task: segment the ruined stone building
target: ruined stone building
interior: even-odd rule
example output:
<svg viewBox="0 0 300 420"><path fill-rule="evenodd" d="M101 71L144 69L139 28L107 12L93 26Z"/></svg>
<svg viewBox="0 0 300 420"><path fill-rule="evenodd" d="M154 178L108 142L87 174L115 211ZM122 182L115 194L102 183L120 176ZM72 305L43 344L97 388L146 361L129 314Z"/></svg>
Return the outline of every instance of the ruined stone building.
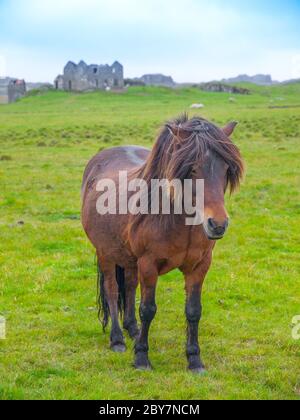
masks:
<svg viewBox="0 0 300 420"><path fill-rule="evenodd" d="M0 104L6 104L14 102L18 99L24 96L26 92L26 84L24 80L20 80L6 77L8 78L0 78Z"/></svg>
<svg viewBox="0 0 300 420"><path fill-rule="evenodd" d="M87 65L83 60L77 65L71 61L65 66L63 75L59 75L55 80L54 85L57 90L62 90L80 92L98 90L103 90L109 88L113 89L124 88L124 72L123 67L118 61L114 62L112 66L106 65Z"/></svg>

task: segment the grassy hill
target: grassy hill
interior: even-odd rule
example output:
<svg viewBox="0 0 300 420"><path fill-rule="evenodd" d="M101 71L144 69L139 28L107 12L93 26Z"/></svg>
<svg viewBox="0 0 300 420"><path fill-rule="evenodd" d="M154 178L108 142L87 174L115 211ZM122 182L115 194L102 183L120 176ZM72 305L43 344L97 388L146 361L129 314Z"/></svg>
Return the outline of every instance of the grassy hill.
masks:
<svg viewBox="0 0 300 420"><path fill-rule="evenodd" d="M7 319L7 340L0 340L0 399L19 398L81 398L98 399L123 398L156 399L179 398L202 399L245 398L300 399L300 342L292 339L292 318L300 313L299 283L300 149L300 84L284 86L262 87L246 85L252 92L249 96L207 93L195 89L173 90L157 88L132 88L123 94L107 93L74 94L59 92L52 92L25 98L17 103L0 107L0 223L1 237L0 260L0 315ZM151 357L155 370L149 373L136 372L132 367L132 344L127 338L128 352L123 355L112 354L108 348L109 336L103 333L98 323L95 305L96 291L96 270L93 250L86 239L80 224L80 187L83 170L90 157L104 148L121 144L152 145L163 122L189 109L191 104L200 102L205 105L201 115L221 125L231 120L238 120L240 124L233 138L241 149L247 165L247 176L239 194L227 198L227 206L232 219L232 224L226 238L217 244L213 266L206 280L203 299L203 318L200 331L203 358L208 368L207 377L196 377L187 372L184 354L185 329L183 280L177 271L160 279L158 291L158 314L153 324L151 335Z"/></svg>

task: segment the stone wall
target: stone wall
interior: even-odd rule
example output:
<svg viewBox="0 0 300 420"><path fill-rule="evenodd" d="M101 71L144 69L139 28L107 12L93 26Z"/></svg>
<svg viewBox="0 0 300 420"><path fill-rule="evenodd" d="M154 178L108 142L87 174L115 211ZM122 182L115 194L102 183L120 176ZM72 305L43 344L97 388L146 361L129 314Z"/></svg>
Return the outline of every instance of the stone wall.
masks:
<svg viewBox="0 0 300 420"><path fill-rule="evenodd" d="M12 79L10 78L0 79L0 104L6 104L14 102L22 97L26 94L26 85L24 80Z"/></svg>
<svg viewBox="0 0 300 420"><path fill-rule="evenodd" d="M9 79L7 78L3 78L5 79L0 79L0 104L7 104L8 102L8 89Z"/></svg>
<svg viewBox="0 0 300 420"><path fill-rule="evenodd" d="M0 87L0 104L7 104L8 102L8 96L7 89L3 89L5 88Z"/></svg>
<svg viewBox="0 0 300 420"><path fill-rule="evenodd" d="M23 97L26 93L26 85L24 80L14 80L12 81L11 81L8 87L8 99L9 103L10 103L14 102Z"/></svg>
<svg viewBox="0 0 300 420"><path fill-rule="evenodd" d="M124 87L124 74L123 67L120 63L116 62L111 66L107 65L95 65L97 64L87 65L83 60L77 65L72 62L67 63L64 69L64 74L57 77L55 81L55 85L56 89L62 89L67 91L82 92L86 91L103 90L108 88L113 89L119 89Z"/></svg>

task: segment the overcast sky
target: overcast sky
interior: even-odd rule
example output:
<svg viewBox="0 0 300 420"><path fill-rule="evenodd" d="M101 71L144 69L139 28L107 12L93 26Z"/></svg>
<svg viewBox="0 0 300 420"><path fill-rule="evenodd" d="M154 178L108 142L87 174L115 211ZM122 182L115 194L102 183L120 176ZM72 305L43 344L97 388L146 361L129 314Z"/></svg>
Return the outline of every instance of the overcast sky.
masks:
<svg viewBox="0 0 300 420"><path fill-rule="evenodd" d="M161 72L172 76L178 82L192 81L197 82L234 76L240 73L271 73L274 79L283 80L300 76L300 0L253 0L249 2L233 0L51 0L0 0L0 76L8 75L25 79L29 81L53 81L68 60L77 62L83 58L87 63L104 64L118 60L124 65L126 77L140 76L145 73Z"/></svg>

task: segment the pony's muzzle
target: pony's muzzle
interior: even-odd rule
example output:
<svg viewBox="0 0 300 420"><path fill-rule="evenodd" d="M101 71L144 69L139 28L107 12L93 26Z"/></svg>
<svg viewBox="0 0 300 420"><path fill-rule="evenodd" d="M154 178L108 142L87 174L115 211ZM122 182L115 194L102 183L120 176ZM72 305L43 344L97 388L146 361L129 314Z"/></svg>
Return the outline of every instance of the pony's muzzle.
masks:
<svg viewBox="0 0 300 420"><path fill-rule="evenodd" d="M228 218L223 221L223 222L218 221L210 217L204 225L206 233L209 239L214 240L222 239L226 232L229 224L229 220Z"/></svg>

